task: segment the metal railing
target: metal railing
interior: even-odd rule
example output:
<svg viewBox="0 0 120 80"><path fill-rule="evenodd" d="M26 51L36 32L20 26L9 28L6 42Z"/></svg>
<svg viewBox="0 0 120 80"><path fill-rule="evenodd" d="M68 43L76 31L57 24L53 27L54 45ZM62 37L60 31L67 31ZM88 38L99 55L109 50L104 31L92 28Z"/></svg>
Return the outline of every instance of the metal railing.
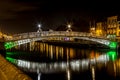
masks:
<svg viewBox="0 0 120 80"><path fill-rule="evenodd" d="M106 39L105 38L105 37L92 36L90 33L82 32L73 32L59 31L51 31L53 32L49 31L43 31L41 32L33 32L25 33L17 34L13 35L13 39L8 39L5 41L14 40L19 40L28 38L32 38L45 37L55 37L60 36L61 37L63 36L66 37L64 36L69 37L78 37L82 36L87 37L102 38Z"/></svg>

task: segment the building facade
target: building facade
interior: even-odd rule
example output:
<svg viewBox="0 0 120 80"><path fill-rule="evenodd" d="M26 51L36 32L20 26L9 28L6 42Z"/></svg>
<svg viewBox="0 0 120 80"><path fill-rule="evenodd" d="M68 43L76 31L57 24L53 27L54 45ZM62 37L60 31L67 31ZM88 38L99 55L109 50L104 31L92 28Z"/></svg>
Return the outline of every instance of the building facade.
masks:
<svg viewBox="0 0 120 80"><path fill-rule="evenodd" d="M106 27L107 27L106 22L97 22L96 25L96 36L98 36L105 37L106 35L107 30Z"/></svg>
<svg viewBox="0 0 120 80"><path fill-rule="evenodd" d="M120 20L119 16L109 16L111 17L107 17L107 20L103 22L98 22L94 24L90 24L90 33L93 35L101 37L105 37L111 40L115 41L119 41L120 43Z"/></svg>
<svg viewBox="0 0 120 80"><path fill-rule="evenodd" d="M95 20L92 24L91 22L89 23L90 27L90 32L91 36L96 36L96 31L95 24Z"/></svg>
<svg viewBox="0 0 120 80"><path fill-rule="evenodd" d="M120 24L119 17L117 16L110 16L112 17L108 17L107 20L107 38L112 39L110 40L115 40L119 41L120 40L119 36L120 38Z"/></svg>

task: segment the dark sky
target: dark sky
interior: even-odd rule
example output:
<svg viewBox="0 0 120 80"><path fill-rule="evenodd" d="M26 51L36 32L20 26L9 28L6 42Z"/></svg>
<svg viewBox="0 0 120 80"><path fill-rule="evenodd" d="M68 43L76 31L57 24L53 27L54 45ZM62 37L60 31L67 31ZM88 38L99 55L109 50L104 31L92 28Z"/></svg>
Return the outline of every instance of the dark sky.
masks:
<svg viewBox="0 0 120 80"><path fill-rule="evenodd" d="M94 0L93 1L91 0L85 1L87 0L68 0L70 1L64 0L26 0L0 0L0 30L6 33L10 33L12 34L16 33L31 32L37 31L37 24L40 23L42 24L42 28L43 30L54 29L54 30L58 27L62 25L66 25L68 23L66 22L71 22L77 24L73 26L77 26L79 29L80 30L85 29L83 30L87 29L89 22L89 20L91 20L95 19L96 21L99 20L105 19L106 17L114 15L119 15L120 13L120 9L119 2L107 1L105 3L105 0L104 1Z"/></svg>

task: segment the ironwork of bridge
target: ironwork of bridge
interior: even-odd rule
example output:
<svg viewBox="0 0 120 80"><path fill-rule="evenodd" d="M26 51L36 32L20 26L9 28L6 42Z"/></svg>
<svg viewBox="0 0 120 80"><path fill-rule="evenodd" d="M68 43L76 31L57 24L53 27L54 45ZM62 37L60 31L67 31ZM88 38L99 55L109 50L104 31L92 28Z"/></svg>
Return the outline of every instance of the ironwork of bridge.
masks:
<svg viewBox="0 0 120 80"><path fill-rule="evenodd" d="M4 45L6 49L9 49L18 45L19 45L32 42L34 41L45 40L56 40L60 41L66 39L64 38L68 38L70 41L71 37L73 39L79 39L91 41L99 43L107 46L111 48L112 49L116 49L117 47L117 42L109 40L105 37L100 37L91 35L90 33L80 32L76 32L70 31L72 32L62 31L44 31L40 32L33 32L25 33L17 34L13 35L13 38L11 39L6 39L5 45Z"/></svg>

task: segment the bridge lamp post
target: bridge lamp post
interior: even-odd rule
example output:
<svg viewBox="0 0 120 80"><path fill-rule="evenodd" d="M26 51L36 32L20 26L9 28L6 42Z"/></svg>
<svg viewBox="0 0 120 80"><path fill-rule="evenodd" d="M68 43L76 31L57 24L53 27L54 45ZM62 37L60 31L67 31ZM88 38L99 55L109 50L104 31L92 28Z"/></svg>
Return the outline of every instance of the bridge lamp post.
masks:
<svg viewBox="0 0 120 80"><path fill-rule="evenodd" d="M71 28L71 25L69 23L68 28Z"/></svg>
<svg viewBox="0 0 120 80"><path fill-rule="evenodd" d="M41 32L42 31L41 26L41 24L38 24L38 28L37 32Z"/></svg>
<svg viewBox="0 0 120 80"><path fill-rule="evenodd" d="M66 32L72 32L71 25L72 24L68 24L67 27L68 28ZM71 33L68 33L68 36L72 36L71 35ZM69 38L70 41L70 37Z"/></svg>
<svg viewBox="0 0 120 80"><path fill-rule="evenodd" d="M72 31L71 26L69 23L67 26L67 29L68 27L67 32L68 32Z"/></svg>

